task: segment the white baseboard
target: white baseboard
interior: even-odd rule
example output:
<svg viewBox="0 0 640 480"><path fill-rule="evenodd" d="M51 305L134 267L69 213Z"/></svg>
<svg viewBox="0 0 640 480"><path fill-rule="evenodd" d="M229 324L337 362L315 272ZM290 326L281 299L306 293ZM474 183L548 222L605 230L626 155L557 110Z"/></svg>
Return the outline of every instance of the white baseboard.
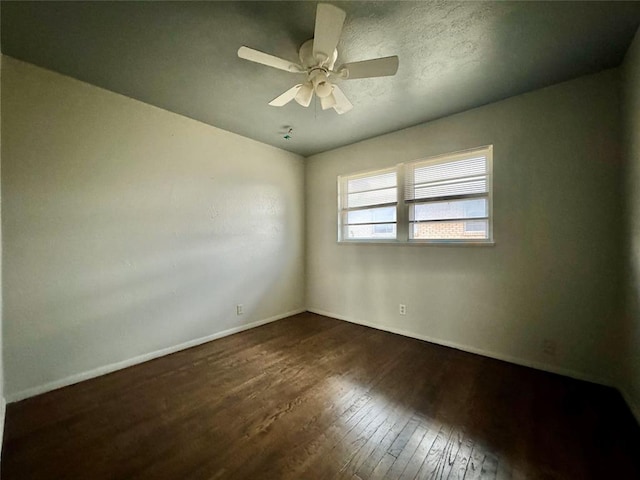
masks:
<svg viewBox="0 0 640 480"><path fill-rule="evenodd" d="M100 376L170 354L196 346L224 337L307 311L303 308L292 311L236 327L231 328L208 336L199 338L177 345L169 347L148 353L129 359L107 365L88 371L66 377L65 378L27 389L18 392L7 394L6 398L8 403L12 403L44 393Z"/></svg>
<svg viewBox="0 0 640 480"><path fill-rule="evenodd" d="M615 386L612 380L593 376L585 373L548 364L542 362L532 361L500 353L493 352L478 348L420 334L380 324L368 322L321 310L308 308L307 311L321 315L389 332L417 339L467 352L484 356L531 368L561 375L610 387Z"/></svg>
<svg viewBox="0 0 640 480"><path fill-rule="evenodd" d="M622 388L618 388L622 396L629 408L639 425L640 425L640 402L637 402L626 389Z"/></svg>

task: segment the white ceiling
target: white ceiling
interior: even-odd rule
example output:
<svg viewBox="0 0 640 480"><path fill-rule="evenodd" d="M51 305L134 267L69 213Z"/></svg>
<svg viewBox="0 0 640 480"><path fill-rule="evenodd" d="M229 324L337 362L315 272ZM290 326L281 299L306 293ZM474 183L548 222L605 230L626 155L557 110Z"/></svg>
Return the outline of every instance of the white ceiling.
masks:
<svg viewBox="0 0 640 480"><path fill-rule="evenodd" d="M300 80L296 75L238 59L237 48L244 45L295 61L299 45L313 36L316 2L1 2L3 53L233 132L306 156L465 110L534 89L619 65L640 23L640 2L331 2L348 13L339 49L339 63L398 54L401 63L396 77L342 81L341 86L354 105L353 111L339 117L333 110L323 111L314 103L306 109L293 102L281 108L267 106L268 102ZM283 139L287 126L294 127L291 140Z"/></svg>

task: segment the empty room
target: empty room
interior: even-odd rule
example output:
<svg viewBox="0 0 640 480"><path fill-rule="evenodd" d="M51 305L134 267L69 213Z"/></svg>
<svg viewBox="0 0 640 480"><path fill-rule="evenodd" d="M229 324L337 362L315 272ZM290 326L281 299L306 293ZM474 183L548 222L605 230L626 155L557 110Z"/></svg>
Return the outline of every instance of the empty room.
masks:
<svg viewBox="0 0 640 480"><path fill-rule="evenodd" d="M398 1L207 1L0 1L0 128L1 202L0 471L3 480L202 479L640 479L640 2Z"/></svg>

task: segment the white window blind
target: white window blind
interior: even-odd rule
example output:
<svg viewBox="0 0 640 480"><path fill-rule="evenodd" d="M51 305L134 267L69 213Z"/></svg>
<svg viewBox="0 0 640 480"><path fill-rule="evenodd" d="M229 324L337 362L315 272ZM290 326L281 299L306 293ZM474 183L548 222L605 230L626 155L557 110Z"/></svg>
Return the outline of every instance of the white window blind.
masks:
<svg viewBox="0 0 640 480"><path fill-rule="evenodd" d="M404 188L404 201L408 211L408 240L465 242L491 240L491 187L492 153L491 147L404 164L405 183Z"/></svg>
<svg viewBox="0 0 640 480"><path fill-rule="evenodd" d="M339 197L339 241L360 240L395 240L397 236L397 212L398 194L397 173L396 168L338 177Z"/></svg>

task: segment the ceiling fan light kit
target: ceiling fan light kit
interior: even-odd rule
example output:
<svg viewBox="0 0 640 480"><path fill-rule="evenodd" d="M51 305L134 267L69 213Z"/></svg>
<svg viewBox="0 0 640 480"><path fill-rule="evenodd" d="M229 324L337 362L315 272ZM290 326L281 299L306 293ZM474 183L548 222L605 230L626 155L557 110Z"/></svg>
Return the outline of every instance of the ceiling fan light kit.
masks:
<svg viewBox="0 0 640 480"><path fill-rule="evenodd" d="M281 107L294 100L303 107L309 107L314 94L319 98L323 110L333 108L339 115L347 112L354 107L334 81L387 76L395 75L399 66L398 56L393 56L344 64L334 70L338 56L337 47L346 15L344 11L330 4L319 3L317 7L314 38L303 43L299 50L300 65L296 63L244 46L239 48L238 53L239 57L250 61L297 74L306 74L305 82L294 86L268 103L272 106Z"/></svg>
<svg viewBox="0 0 640 480"><path fill-rule="evenodd" d="M320 102L321 100L321 106L323 110L326 110L330 108L333 108L336 104L335 96L332 94L330 95L325 97L321 97Z"/></svg>
<svg viewBox="0 0 640 480"><path fill-rule="evenodd" d="M312 99L313 93L313 88L310 83L306 83L299 86L300 87L295 97L295 101L302 106L307 107L309 106Z"/></svg>

